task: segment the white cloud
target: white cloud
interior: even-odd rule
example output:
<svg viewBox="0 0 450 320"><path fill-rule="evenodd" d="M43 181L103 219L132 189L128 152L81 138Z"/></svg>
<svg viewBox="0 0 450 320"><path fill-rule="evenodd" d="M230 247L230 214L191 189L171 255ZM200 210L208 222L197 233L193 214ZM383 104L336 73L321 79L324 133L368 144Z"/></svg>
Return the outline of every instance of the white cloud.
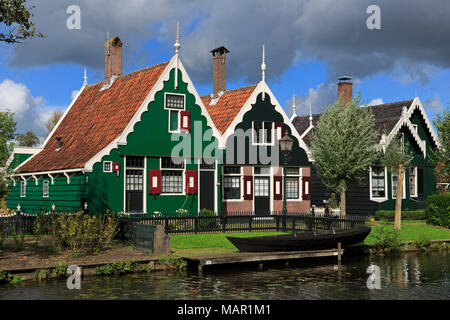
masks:
<svg viewBox="0 0 450 320"><path fill-rule="evenodd" d="M74 90L73 92L72 90L71 99L71 100L75 99L76 95L77 96L79 92L79 90Z"/></svg>
<svg viewBox="0 0 450 320"><path fill-rule="evenodd" d="M382 98L375 98L377 99L373 99L368 105L369 106L374 106L382 104L384 104L384 102Z"/></svg>
<svg viewBox="0 0 450 320"><path fill-rule="evenodd" d="M439 112L443 110L444 108L440 100L440 98L439 94L435 94L434 98L432 99L426 99L424 103L424 107L427 109L432 110L435 112Z"/></svg>
<svg viewBox="0 0 450 320"><path fill-rule="evenodd" d="M26 85L6 79L0 82L0 111L9 111L14 113L14 118L17 123L17 130L19 133L23 133L29 130L33 131L36 135L42 139L48 132L45 126L46 121L48 120L55 107L48 106L44 105L45 101L43 97L33 97Z"/></svg>

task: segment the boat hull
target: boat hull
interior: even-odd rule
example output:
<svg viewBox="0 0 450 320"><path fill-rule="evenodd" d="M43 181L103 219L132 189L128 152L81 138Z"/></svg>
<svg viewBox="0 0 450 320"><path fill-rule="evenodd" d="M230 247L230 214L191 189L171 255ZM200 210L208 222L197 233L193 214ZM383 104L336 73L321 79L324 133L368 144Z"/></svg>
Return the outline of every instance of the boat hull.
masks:
<svg viewBox="0 0 450 320"><path fill-rule="evenodd" d="M285 235L254 237L245 238L227 237L227 238L239 251L246 252L261 252L284 251L295 251L316 250L337 248L339 241L342 247L345 247L362 242L369 234L372 228L368 227L361 227L348 230L304 232Z"/></svg>

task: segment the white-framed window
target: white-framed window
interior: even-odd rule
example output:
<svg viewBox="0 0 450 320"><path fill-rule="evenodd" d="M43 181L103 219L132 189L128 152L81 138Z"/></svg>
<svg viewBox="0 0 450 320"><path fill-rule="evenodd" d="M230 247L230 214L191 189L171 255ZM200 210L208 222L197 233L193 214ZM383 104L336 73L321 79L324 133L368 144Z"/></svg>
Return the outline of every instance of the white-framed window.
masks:
<svg viewBox="0 0 450 320"><path fill-rule="evenodd" d="M370 200L377 202L383 202L388 200L388 191L387 168L380 166L371 166L369 173L369 184Z"/></svg>
<svg viewBox="0 0 450 320"><path fill-rule="evenodd" d="M254 145L274 145L274 122L262 121L253 121L252 124L252 141Z"/></svg>
<svg viewBox="0 0 450 320"><path fill-rule="evenodd" d="M168 110L168 124L169 132L179 132L180 130L181 118L180 111L185 110L185 95L183 94L167 93L166 91L165 96L165 103L164 108Z"/></svg>
<svg viewBox="0 0 450 320"><path fill-rule="evenodd" d="M49 197L49 181L47 180L43 180L43 197Z"/></svg>
<svg viewBox="0 0 450 320"><path fill-rule="evenodd" d="M417 171L417 167L409 167L409 191L410 197L418 197L418 186Z"/></svg>
<svg viewBox="0 0 450 320"><path fill-rule="evenodd" d="M26 181L21 181L20 186L20 197L26 197Z"/></svg>
<svg viewBox="0 0 450 320"><path fill-rule="evenodd" d="M270 175L271 173L271 168L269 167L253 167L254 176L255 175Z"/></svg>
<svg viewBox="0 0 450 320"><path fill-rule="evenodd" d="M185 167L185 163L184 159L172 159L172 157L161 157L161 161L160 165L161 171L161 194L167 194L171 195L176 194L184 194L184 183Z"/></svg>
<svg viewBox="0 0 450 320"><path fill-rule="evenodd" d="M391 189L392 199L396 199L397 183L397 172L393 172L391 175ZM406 198L405 191L405 178L406 174L405 173L403 178L402 185L402 199L404 199Z"/></svg>
<svg viewBox="0 0 450 320"><path fill-rule="evenodd" d="M241 177L242 167L238 166L223 166L223 180L222 185L223 195L223 199L228 200L241 200Z"/></svg>
<svg viewBox="0 0 450 320"><path fill-rule="evenodd" d="M286 188L285 193L287 201L288 200L298 200L301 198L301 194L300 173L301 171L299 167L286 167Z"/></svg>
<svg viewBox="0 0 450 320"><path fill-rule="evenodd" d="M112 161L104 161L103 164L103 172L112 172Z"/></svg>

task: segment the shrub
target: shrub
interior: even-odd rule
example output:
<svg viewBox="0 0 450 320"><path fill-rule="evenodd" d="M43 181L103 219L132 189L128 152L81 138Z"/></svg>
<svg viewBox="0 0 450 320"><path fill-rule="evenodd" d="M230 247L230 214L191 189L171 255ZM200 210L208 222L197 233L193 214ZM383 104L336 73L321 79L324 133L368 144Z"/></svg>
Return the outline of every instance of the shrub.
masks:
<svg viewBox="0 0 450 320"><path fill-rule="evenodd" d="M412 211L402 211L401 216L402 220L425 220L426 218L426 214L424 210L416 210ZM386 220L393 221L395 217L395 211L393 210L380 210L375 213L375 218L378 220Z"/></svg>
<svg viewBox="0 0 450 320"><path fill-rule="evenodd" d="M131 273L132 273L141 269L138 268L138 264L136 261L132 260L133 261L121 261L115 262L101 266L97 267L96 270L96 274L99 275L119 275Z"/></svg>
<svg viewBox="0 0 450 320"><path fill-rule="evenodd" d="M68 248L76 252L82 252L91 249L104 249L108 247L116 232L116 222L111 214L99 215L96 216L83 213L83 211L71 214L58 214L46 215L40 214L37 219L35 230L40 234L47 231L51 234L53 244L61 248Z"/></svg>
<svg viewBox="0 0 450 320"><path fill-rule="evenodd" d="M67 272L68 264L65 262L58 262L58 266L52 270L52 273L58 278L66 276Z"/></svg>
<svg viewBox="0 0 450 320"><path fill-rule="evenodd" d="M208 209L201 209L199 215L197 216L202 217L198 219L198 229L201 230L205 230L216 229L218 228L218 224L217 217L213 211Z"/></svg>
<svg viewBox="0 0 450 320"><path fill-rule="evenodd" d="M426 251L430 248L431 244L431 239L424 233L420 233L422 234L419 234L418 238L415 243L415 244L417 248L418 249L422 251Z"/></svg>
<svg viewBox="0 0 450 320"><path fill-rule="evenodd" d="M396 253L400 251L402 243L397 233L393 230L386 228L386 224L375 230L374 236L375 240L375 248L378 253L385 253L387 254L392 253Z"/></svg>
<svg viewBox="0 0 450 320"><path fill-rule="evenodd" d="M448 193L430 195L427 199L428 203L427 207L426 216L427 219L430 223L448 228L450 227L450 192L446 192Z"/></svg>

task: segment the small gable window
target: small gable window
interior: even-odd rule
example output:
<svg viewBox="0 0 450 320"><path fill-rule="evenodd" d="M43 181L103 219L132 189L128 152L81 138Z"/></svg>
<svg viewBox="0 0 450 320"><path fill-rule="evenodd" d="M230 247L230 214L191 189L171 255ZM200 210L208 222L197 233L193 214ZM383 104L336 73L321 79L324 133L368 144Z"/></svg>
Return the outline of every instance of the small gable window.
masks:
<svg viewBox="0 0 450 320"><path fill-rule="evenodd" d="M112 162L110 161L104 161L103 164L103 172L112 172Z"/></svg>
<svg viewBox="0 0 450 320"><path fill-rule="evenodd" d="M186 116L185 106L185 95L179 94L165 93L165 107L168 111L168 124L169 132L176 132L185 131L187 126L187 130L189 126L188 124L189 120Z"/></svg>
<svg viewBox="0 0 450 320"><path fill-rule="evenodd" d="M166 94L165 107L167 109L171 109L184 110L185 106L185 97L184 95L176 94Z"/></svg>
<svg viewBox="0 0 450 320"><path fill-rule="evenodd" d="M273 131L274 123L272 122L253 121L253 136L252 140L254 145L272 145L273 143L273 135L274 129Z"/></svg>
<svg viewBox="0 0 450 320"><path fill-rule="evenodd" d="M49 197L49 182L48 180L44 180L43 183L43 197Z"/></svg>
<svg viewBox="0 0 450 320"><path fill-rule="evenodd" d="M378 166L373 166L375 167L371 167L370 174L371 199L385 199L386 197L386 171L384 167Z"/></svg>

